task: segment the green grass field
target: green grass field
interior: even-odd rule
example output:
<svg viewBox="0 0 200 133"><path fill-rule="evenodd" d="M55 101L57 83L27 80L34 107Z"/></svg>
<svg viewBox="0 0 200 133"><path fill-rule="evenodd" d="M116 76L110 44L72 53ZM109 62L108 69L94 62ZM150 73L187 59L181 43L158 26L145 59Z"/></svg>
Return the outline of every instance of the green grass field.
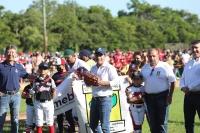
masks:
<svg viewBox="0 0 200 133"><path fill-rule="evenodd" d="M173 99L173 101L171 105L170 106L169 118L168 127L168 133L183 133L185 132L184 123L184 118L183 107L184 93L179 90L181 89L177 88L176 88L174 92ZM195 129L194 133L200 133L200 124L199 119L197 114L196 113L195 125ZM142 128L143 128L143 133L150 133L148 124L146 118L145 121Z"/></svg>
<svg viewBox="0 0 200 133"><path fill-rule="evenodd" d="M180 88L176 88L173 97L173 102L170 106L169 120L168 125L168 133L183 133L185 132L184 123L183 104L184 94L178 89ZM197 115L196 114L195 125L195 133L200 133L200 123ZM148 124L146 120L146 118L143 125L143 133L150 133ZM23 98L21 101L21 107L20 112L23 113L25 112L26 108L25 100ZM19 133L22 133L25 129L25 124L24 122L20 122L20 126ZM9 133L10 128L10 124L5 124L4 127L4 133ZM44 133L46 133L46 127Z"/></svg>
<svg viewBox="0 0 200 133"><path fill-rule="evenodd" d="M20 112L21 113L25 113L26 111L26 106L25 99L21 99ZM10 121L7 121L3 128L4 133L10 133ZM20 120L19 133L21 133L25 131L25 125L26 127L25 123L25 120L22 120L21 122ZM47 131L47 127L44 127L44 132L42 133L49 133ZM20 90L20 94L22 91L23 90ZM11 111L8 111L8 115L10 112Z"/></svg>

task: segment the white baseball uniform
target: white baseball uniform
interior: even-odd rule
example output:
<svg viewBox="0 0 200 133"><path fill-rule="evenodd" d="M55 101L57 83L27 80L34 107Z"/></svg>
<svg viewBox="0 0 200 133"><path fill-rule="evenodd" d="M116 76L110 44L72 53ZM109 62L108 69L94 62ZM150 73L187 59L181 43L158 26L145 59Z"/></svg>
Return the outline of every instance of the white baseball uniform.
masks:
<svg viewBox="0 0 200 133"><path fill-rule="evenodd" d="M31 132L33 130L35 122L35 110L32 99L31 98L27 98L29 99L26 99L26 105L27 103L26 108L26 132ZM24 89L22 93L23 95L27 95L31 94L29 92L30 89L32 89L33 84L28 84L30 85L27 85Z"/></svg>
<svg viewBox="0 0 200 133"><path fill-rule="evenodd" d="M139 130L140 132L141 128L142 124L143 124L145 112L145 108L143 102L141 101L136 101L138 102L130 103L129 111L130 110L131 117L133 122L135 132L137 130ZM141 85L140 87L136 87L132 86L128 87L130 89L132 96L132 98L137 96L145 94L144 93L144 86Z"/></svg>
<svg viewBox="0 0 200 133"><path fill-rule="evenodd" d="M55 83L53 79L49 78L49 76L48 76L44 79L40 78L36 79L33 85L33 89L34 87L36 91L35 111L36 113L36 125L39 126L43 126L43 115L45 115L46 119L46 123L48 126L52 126L54 121L54 105L51 94L52 91L55 91L56 87Z"/></svg>

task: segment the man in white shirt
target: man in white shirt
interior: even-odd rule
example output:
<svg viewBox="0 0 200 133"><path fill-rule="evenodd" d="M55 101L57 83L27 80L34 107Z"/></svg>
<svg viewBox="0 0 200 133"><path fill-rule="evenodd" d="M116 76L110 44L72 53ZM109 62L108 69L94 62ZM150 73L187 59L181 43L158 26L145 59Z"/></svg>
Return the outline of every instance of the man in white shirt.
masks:
<svg viewBox="0 0 200 133"><path fill-rule="evenodd" d="M148 53L148 57L149 63L144 66L143 67L141 71L142 75L143 76L145 85L144 84L145 94L145 99L149 116L149 121L151 132L152 133L167 133L168 119L169 106L172 102L172 97L175 86L175 80L176 82L175 76L172 70L169 65L165 62L159 61L159 54L157 50L155 49L150 49Z"/></svg>
<svg viewBox="0 0 200 133"><path fill-rule="evenodd" d="M63 58L64 57L65 58L67 62L68 70L70 72L72 72L80 67L83 67L87 69L88 70L90 70L89 66L82 60L76 57L76 56L73 50L69 49L66 49L64 52Z"/></svg>
<svg viewBox="0 0 200 133"><path fill-rule="evenodd" d="M90 69L88 65L82 60L78 58L77 57L75 54L75 52L71 49L66 49L64 52L64 53L63 57L65 58L67 62L66 63L68 70L68 72L74 72L74 70L76 70L81 67L83 67L89 71ZM78 118L77 115L76 108L77 107L73 108L72 113L74 117Z"/></svg>
<svg viewBox="0 0 200 133"><path fill-rule="evenodd" d="M185 125L186 133L194 133L194 120L196 112L197 110L199 118L200 116L200 40L194 40L191 44L192 53L193 55L193 59L188 62L185 66L180 82L180 86L181 90L185 93L184 102L184 113Z"/></svg>
<svg viewBox="0 0 200 133"><path fill-rule="evenodd" d="M114 66L110 65L105 59L106 59L106 50L105 52L104 48L97 48L95 51L95 57L97 62L98 63L91 68L91 72L101 77L102 80L99 82L99 86L92 86L92 100L90 112L90 127L94 133L110 133L110 115L112 107L112 87L115 87L119 85L119 80L117 72ZM101 130L100 127L97 125L99 125L99 119L101 124Z"/></svg>

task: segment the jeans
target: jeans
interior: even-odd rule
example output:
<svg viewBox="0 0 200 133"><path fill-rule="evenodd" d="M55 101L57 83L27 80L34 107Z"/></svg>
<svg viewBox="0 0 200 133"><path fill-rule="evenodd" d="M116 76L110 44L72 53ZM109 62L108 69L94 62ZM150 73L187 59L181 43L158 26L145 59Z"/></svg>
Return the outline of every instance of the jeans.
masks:
<svg viewBox="0 0 200 133"><path fill-rule="evenodd" d="M145 99L147 107L149 117L151 133L167 133L168 123L168 119L169 107L166 102L166 100L168 96L169 90L162 92L158 94L145 94Z"/></svg>
<svg viewBox="0 0 200 133"><path fill-rule="evenodd" d="M21 99L20 94L18 91L17 93L12 95L4 94L4 95L0 97L0 133L2 133L3 127L7 113L8 109L8 107L10 107L11 121L11 128L10 133L18 133L19 123L18 124L19 118L20 103Z"/></svg>
<svg viewBox="0 0 200 133"><path fill-rule="evenodd" d="M186 133L194 133L194 119L196 114L196 110L200 119L200 93L196 93L198 94L188 94L186 95L185 93L184 104L184 113L185 125Z"/></svg>
<svg viewBox="0 0 200 133"><path fill-rule="evenodd" d="M102 98L96 99L96 100L92 98L92 100L90 112L90 127L94 133L110 133L110 115L112 107L112 101L111 97L105 97L107 98ZM97 125L99 125L99 119L101 124L101 130L100 127Z"/></svg>

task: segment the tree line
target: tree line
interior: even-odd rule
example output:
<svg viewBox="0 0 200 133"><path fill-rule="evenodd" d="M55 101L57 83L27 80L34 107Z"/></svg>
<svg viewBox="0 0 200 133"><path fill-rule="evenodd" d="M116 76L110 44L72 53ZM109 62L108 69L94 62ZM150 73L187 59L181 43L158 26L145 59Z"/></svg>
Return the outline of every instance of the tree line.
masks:
<svg viewBox="0 0 200 133"><path fill-rule="evenodd" d="M62 4L58 4L56 0L46 0L46 18L47 24L48 46L48 51L62 51L66 48L70 48L80 52L83 48L93 50L99 46L111 50L118 48L125 51L128 50L137 50L148 49L153 47L160 48L164 48L165 43L190 43L192 40L200 38L200 21L197 15L188 12L184 10L174 10L168 7L163 8L158 5L153 5L141 0L132 0L126 5L129 11L119 10L117 17L113 17L109 10L104 8L103 6L91 6L88 8L81 6L74 1L66 1ZM2 49L9 44L15 44L20 50L25 52L32 51L43 51L43 30L42 7L42 0L35 0L26 11L21 11L18 13L12 13L11 11L7 11L3 6L0 6L0 49Z"/></svg>

